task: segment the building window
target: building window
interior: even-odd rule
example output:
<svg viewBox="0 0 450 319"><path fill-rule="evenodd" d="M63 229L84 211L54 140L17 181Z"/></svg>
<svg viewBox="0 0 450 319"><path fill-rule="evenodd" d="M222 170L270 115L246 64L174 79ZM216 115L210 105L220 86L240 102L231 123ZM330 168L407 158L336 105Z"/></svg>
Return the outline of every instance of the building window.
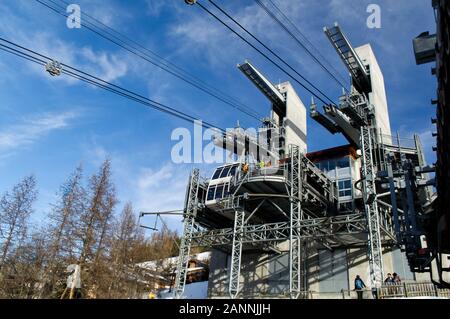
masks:
<svg viewBox="0 0 450 319"><path fill-rule="evenodd" d="M349 157L345 157L336 161L336 167L339 168L349 168L350 166Z"/></svg>
<svg viewBox="0 0 450 319"><path fill-rule="evenodd" d="M346 179L348 180L344 180L338 181L339 197L348 197L352 196L352 183L350 179Z"/></svg>
<svg viewBox="0 0 450 319"><path fill-rule="evenodd" d="M332 160L328 161L328 171L332 171L332 170L336 169L336 162L335 160Z"/></svg>
<svg viewBox="0 0 450 319"><path fill-rule="evenodd" d="M316 163L316 166L321 170L325 172L331 171L337 169L349 168L350 166L350 160L348 156L346 156L346 157L338 159L328 160L326 160Z"/></svg>

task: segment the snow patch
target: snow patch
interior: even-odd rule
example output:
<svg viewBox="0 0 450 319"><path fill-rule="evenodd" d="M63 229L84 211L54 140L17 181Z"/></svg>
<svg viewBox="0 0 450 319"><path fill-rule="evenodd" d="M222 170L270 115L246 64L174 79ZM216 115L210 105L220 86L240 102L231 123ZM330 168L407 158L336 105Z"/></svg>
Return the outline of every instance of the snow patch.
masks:
<svg viewBox="0 0 450 319"><path fill-rule="evenodd" d="M207 299L208 280L203 282L200 282L188 284L185 287L184 293L182 299ZM166 290L160 291L158 294L158 299L174 299L174 291L170 292L167 288Z"/></svg>

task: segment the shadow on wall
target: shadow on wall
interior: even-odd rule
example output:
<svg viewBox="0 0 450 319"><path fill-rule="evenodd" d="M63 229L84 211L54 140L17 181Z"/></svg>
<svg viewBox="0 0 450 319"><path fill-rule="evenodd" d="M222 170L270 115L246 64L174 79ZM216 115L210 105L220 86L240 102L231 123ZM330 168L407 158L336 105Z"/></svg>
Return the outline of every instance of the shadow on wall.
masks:
<svg viewBox="0 0 450 319"><path fill-rule="evenodd" d="M246 252L242 257L241 280L241 296L273 295L286 295L289 291L289 255L287 251L280 254L272 253L252 253ZM315 249L313 253L306 259L305 264L308 270L308 287L319 283L320 291L333 292L341 292L341 290L353 290L353 278L348 278L348 267L354 268L367 262L365 246L340 255L338 268L330 259L330 262L320 262L319 255L321 250ZM211 257L210 272L208 288L208 296L215 297L228 296L230 256L222 251L214 250ZM392 248L384 247L384 254L392 250ZM405 273L403 278L408 279L412 274ZM399 269L398 273L403 272ZM322 284L328 282L328 284Z"/></svg>

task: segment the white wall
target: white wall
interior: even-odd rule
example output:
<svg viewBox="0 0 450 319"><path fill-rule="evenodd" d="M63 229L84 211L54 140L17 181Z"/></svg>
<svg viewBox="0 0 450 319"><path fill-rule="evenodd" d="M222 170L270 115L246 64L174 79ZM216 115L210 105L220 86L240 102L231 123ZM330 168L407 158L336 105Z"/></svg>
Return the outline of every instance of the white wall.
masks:
<svg viewBox="0 0 450 319"><path fill-rule="evenodd" d="M385 88L384 77L370 44L367 44L354 49L365 65L368 64L370 68L370 75L372 86L372 93L369 94L370 103L375 107L375 116L378 129L381 129L382 134L392 136L391 131L387 100Z"/></svg>
<svg viewBox="0 0 450 319"><path fill-rule="evenodd" d="M278 88L282 94L286 94L286 116L285 120L286 134L286 155L288 152L288 148L290 144L293 144L299 146L301 151L305 153L307 152L307 112L305 106L297 94L295 90L289 82L285 82L277 86L277 90Z"/></svg>

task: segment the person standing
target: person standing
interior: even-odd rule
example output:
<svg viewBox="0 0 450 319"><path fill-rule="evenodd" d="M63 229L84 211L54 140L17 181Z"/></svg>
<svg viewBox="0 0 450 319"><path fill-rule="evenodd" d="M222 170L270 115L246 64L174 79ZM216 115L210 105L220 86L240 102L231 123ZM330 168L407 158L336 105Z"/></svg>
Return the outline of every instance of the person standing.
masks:
<svg viewBox="0 0 450 319"><path fill-rule="evenodd" d="M359 275L357 275L354 282L355 289L357 293L358 297L358 299L363 299L363 289L367 287L366 286L362 279L361 279Z"/></svg>
<svg viewBox="0 0 450 319"><path fill-rule="evenodd" d="M391 273L389 273L388 272L387 277L384 281L384 284L389 285L393 283L394 281L394 279Z"/></svg>

